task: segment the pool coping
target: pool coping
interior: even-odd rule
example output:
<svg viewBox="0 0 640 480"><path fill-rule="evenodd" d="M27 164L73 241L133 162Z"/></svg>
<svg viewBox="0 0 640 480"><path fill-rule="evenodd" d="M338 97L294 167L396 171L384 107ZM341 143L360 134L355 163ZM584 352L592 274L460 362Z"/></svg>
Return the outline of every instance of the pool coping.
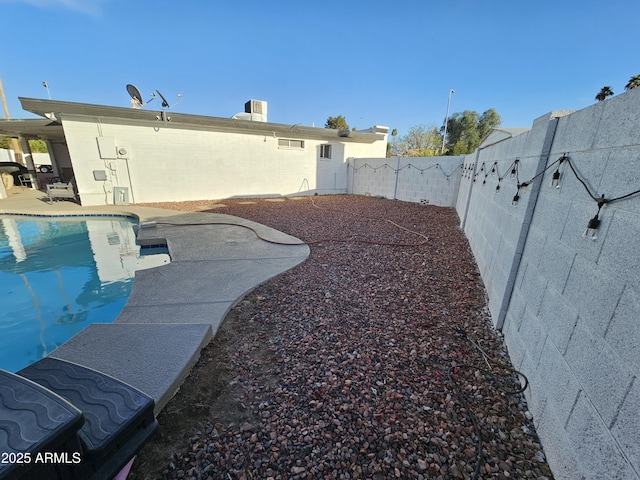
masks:
<svg viewBox="0 0 640 480"><path fill-rule="evenodd" d="M296 238L252 221L224 214L210 213L189 213L132 205L122 206L84 207L69 201L48 202L46 194L33 190L27 190L0 200L0 214L27 216L129 216L148 223L148 228L138 228L137 238L139 245L167 245L171 259L169 264L136 272L131 293L122 311L112 324L93 324L53 351L50 356L82 365L118 379L154 398L156 416L175 394L200 356L200 352L215 335L220 324L230 309L255 287L275 276L304 262L310 253L309 247ZM261 241L256 234L272 241L299 245L278 245Z"/></svg>

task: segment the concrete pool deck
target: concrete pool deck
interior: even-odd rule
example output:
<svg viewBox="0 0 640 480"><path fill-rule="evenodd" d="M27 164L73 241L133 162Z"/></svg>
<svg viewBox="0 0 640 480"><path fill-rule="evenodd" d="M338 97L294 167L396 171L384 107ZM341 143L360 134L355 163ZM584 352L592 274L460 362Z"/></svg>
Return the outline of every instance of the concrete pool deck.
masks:
<svg viewBox="0 0 640 480"><path fill-rule="evenodd" d="M25 188L0 201L0 214L43 215L130 215L138 218L140 222L157 222L146 228L139 228L137 241L142 245L167 245L172 262L163 266L136 272L131 294L124 308L113 324L93 324L52 352L50 356L82 365L119 379L154 398L156 416L175 394L199 357L201 349L209 343L228 311L250 291L263 282L303 262L310 253L308 245L279 245L262 241L257 235L274 242L299 243L299 239L257 223L229 215L206 213L188 213L132 205L122 206L84 207L70 201L60 200L50 204L45 193Z"/></svg>

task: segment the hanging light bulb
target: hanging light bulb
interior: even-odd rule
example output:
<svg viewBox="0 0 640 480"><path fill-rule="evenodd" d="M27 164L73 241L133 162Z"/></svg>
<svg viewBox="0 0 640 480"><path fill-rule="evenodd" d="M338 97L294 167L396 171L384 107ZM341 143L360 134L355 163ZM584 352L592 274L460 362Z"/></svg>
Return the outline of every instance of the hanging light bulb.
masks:
<svg viewBox="0 0 640 480"><path fill-rule="evenodd" d="M516 193L513 198L512 201L511 206L515 208L516 208L518 204L520 198L518 193Z"/></svg>
<svg viewBox="0 0 640 480"><path fill-rule="evenodd" d="M583 233L582 237L593 241L597 240L597 231L600 225L600 221L597 213L593 218L589 220L587 227Z"/></svg>
<svg viewBox="0 0 640 480"><path fill-rule="evenodd" d="M494 162L494 163L491 170L491 175L495 175L496 173L496 168L497 162Z"/></svg>
<svg viewBox="0 0 640 480"><path fill-rule="evenodd" d="M498 183L497 187L496 185L496 189L495 191L496 195L500 193L500 184Z"/></svg>
<svg viewBox="0 0 640 480"><path fill-rule="evenodd" d="M590 219L586 228L581 237L594 241L597 239L597 233L600 223L599 214L602 208L605 204L609 202L605 197L603 193L601 197L598 201L598 208L597 212L592 219Z"/></svg>
<svg viewBox="0 0 640 480"><path fill-rule="evenodd" d="M514 178L516 178L517 172L517 166L519 162L519 159L516 158L512 169L510 173L510 177L513 179Z"/></svg>
<svg viewBox="0 0 640 480"><path fill-rule="evenodd" d="M551 186L557 189L561 188L560 187L560 180L561 176L560 171L560 166L565 160L569 160L566 154L562 154L564 155L558 159L559 164L555 172L553 173L552 177Z"/></svg>

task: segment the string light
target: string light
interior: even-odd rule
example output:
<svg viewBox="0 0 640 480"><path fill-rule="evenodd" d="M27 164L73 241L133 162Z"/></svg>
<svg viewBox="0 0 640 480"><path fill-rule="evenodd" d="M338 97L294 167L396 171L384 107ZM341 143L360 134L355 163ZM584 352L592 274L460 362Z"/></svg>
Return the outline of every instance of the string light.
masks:
<svg viewBox="0 0 640 480"><path fill-rule="evenodd" d="M583 231L582 237L593 241L597 240L597 232L600 225L599 213L600 213L602 207L609 201L602 195L598 202L598 208L597 212L594 217L590 219L584 232Z"/></svg>
<svg viewBox="0 0 640 480"><path fill-rule="evenodd" d="M560 170L560 166L565 160L569 160L565 153L559 160L558 158L558 166L555 172L553 173L552 178L551 186L557 189L561 188L560 187L560 176L561 178Z"/></svg>
<svg viewBox="0 0 640 480"><path fill-rule="evenodd" d="M458 169L464 170L464 164L460 164L453 168L451 172L447 173L443 170L442 166L438 163L429 166L425 168L420 168L410 163L403 166L397 169L393 166L386 163L379 165L375 167L366 163L359 166L351 166L350 168L355 172L363 168L368 169L372 169L375 173L380 169L388 169L397 174L401 171L405 169L409 169L413 168L420 171L421 175L426 171L434 168L439 169L443 176L448 180L453 176L454 172Z"/></svg>
<svg viewBox="0 0 640 480"><path fill-rule="evenodd" d="M600 224L600 220L597 213L593 218L589 220L587 227L583 233L582 237L593 241L597 240L597 231Z"/></svg>
<svg viewBox="0 0 640 480"><path fill-rule="evenodd" d="M517 166L519 162L519 160L517 157L515 160L511 171L510 176L512 179L516 178L517 172Z"/></svg>

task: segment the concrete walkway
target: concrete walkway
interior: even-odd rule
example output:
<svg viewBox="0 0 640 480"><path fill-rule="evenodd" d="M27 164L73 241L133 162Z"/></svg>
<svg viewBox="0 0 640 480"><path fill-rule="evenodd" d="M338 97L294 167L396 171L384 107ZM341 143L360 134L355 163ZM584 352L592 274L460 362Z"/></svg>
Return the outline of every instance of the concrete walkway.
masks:
<svg viewBox="0 0 640 480"><path fill-rule="evenodd" d="M137 242L142 245L167 244L171 259L171 264L136 272L132 292L123 310L113 324L93 324L52 352L51 356L83 365L114 377L146 393L154 399L156 415L175 394L199 357L201 349L209 343L229 309L256 286L304 261L311 251L307 245L288 246L271 244L259 239L254 231L264 238L278 242L297 244L300 240L260 224L224 214L190 213L135 206L82 207L70 201L62 200L49 204L45 194L36 190L22 189L0 200L0 214L49 215L127 214L138 218L140 222L157 222L148 228L140 228Z"/></svg>

